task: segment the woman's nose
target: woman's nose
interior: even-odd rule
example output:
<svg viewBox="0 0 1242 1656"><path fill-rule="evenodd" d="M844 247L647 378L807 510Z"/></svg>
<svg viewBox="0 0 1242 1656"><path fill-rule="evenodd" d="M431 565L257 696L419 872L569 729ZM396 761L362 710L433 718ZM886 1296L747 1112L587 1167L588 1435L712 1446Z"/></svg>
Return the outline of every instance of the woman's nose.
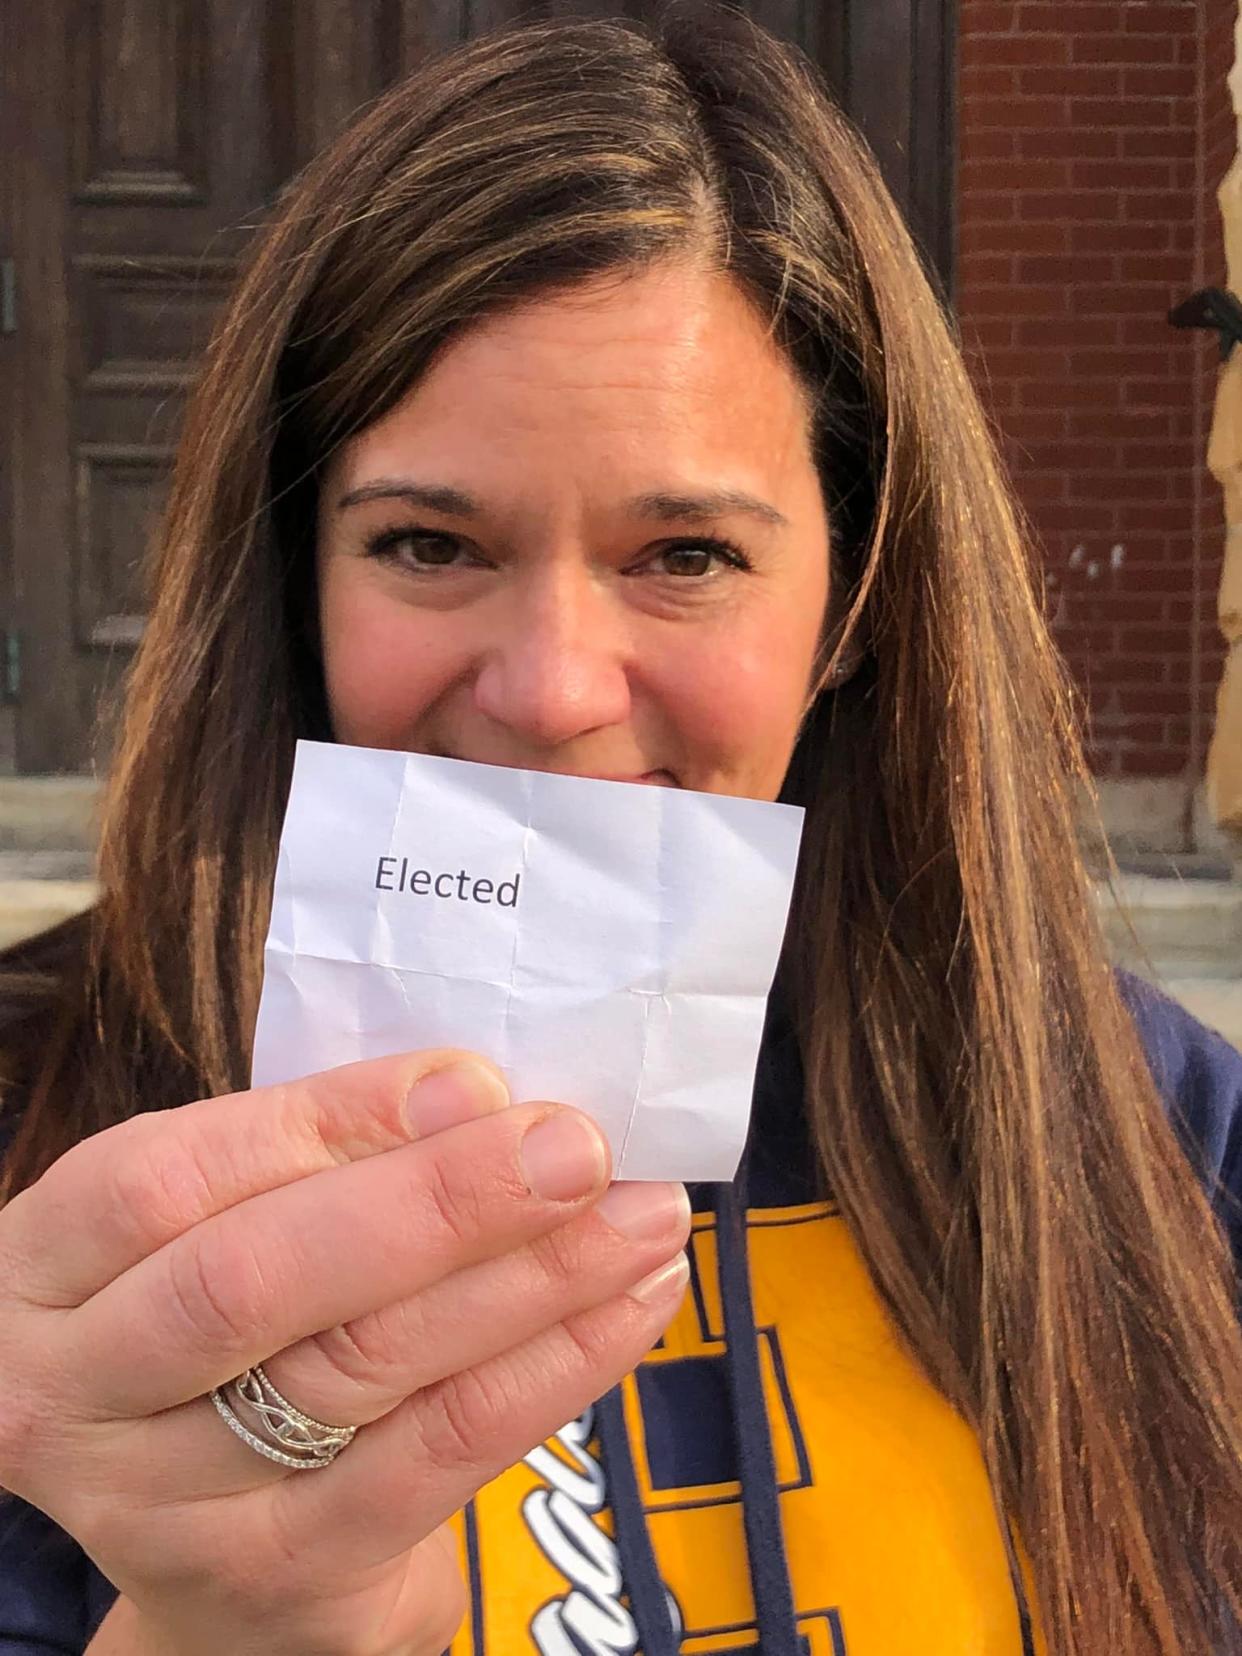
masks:
<svg viewBox="0 0 1242 1656"><path fill-rule="evenodd" d="M625 630L615 613L615 604L586 570L550 571L521 590L505 608L496 634L487 641L474 689L476 706L484 715L524 741L544 748L562 744L593 730L626 722L631 708Z"/></svg>

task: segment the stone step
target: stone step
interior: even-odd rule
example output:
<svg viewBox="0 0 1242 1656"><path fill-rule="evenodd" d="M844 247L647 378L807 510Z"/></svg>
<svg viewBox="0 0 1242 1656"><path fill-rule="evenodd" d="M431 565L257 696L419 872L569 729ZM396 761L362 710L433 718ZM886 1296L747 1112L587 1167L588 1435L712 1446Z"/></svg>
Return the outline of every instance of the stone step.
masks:
<svg viewBox="0 0 1242 1656"><path fill-rule="evenodd" d="M0 879L0 948L73 915L94 900L96 888L91 880L51 879ZM1242 976L1193 975L1132 958L1126 964L1185 1006L1196 1017L1242 1049Z"/></svg>
<svg viewBox="0 0 1242 1656"><path fill-rule="evenodd" d="M95 860L93 852L83 849L41 849L37 850L0 850L0 882L15 881L59 881L70 880L83 881L93 879Z"/></svg>
<svg viewBox="0 0 1242 1656"><path fill-rule="evenodd" d="M95 823L100 784L88 775L0 777L0 948L19 941L80 911L95 899L94 869Z"/></svg>
<svg viewBox="0 0 1242 1656"><path fill-rule="evenodd" d="M1100 878L1093 887L1112 959L1159 985L1211 1027L1242 1046L1242 883L1216 857L1155 855L1129 860L1113 888ZM0 778L0 948L79 911L94 900L93 865L94 817L99 789L90 777ZM1125 922L1127 914L1138 942Z"/></svg>
<svg viewBox="0 0 1242 1656"><path fill-rule="evenodd" d="M97 782L88 776L68 776L0 777L0 852L73 851L90 854L95 842L95 818L99 789Z"/></svg>
<svg viewBox="0 0 1242 1656"><path fill-rule="evenodd" d="M1160 988L1202 1022L1242 1050L1242 978L1231 981L1206 978L1166 976L1156 980Z"/></svg>
<svg viewBox="0 0 1242 1656"><path fill-rule="evenodd" d="M1094 887L1100 919L1114 960L1131 969L1164 978L1207 979L1242 982L1242 881L1206 878L1160 878L1143 874L1123 874L1113 887L1098 881Z"/></svg>
<svg viewBox="0 0 1242 1656"><path fill-rule="evenodd" d="M96 887L92 881L79 879L26 878L22 879L0 879L0 949L53 925L88 906L95 899Z"/></svg>

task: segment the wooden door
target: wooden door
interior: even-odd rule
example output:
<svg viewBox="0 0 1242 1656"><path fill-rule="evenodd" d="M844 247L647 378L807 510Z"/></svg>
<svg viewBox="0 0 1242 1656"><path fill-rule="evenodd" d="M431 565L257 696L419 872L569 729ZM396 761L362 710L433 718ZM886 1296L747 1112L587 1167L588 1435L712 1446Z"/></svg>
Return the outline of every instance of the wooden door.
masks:
<svg viewBox="0 0 1242 1656"><path fill-rule="evenodd" d="M160 498L186 388L218 303L233 274L246 223L279 181L260 0L38 0L38 4L4 7L8 38L0 51L5 137L12 175L7 223L15 269L13 330L5 339L4 396L10 503L9 536L17 659L15 760L22 771L76 770L89 765L97 705L125 666L142 627L142 549Z"/></svg>
<svg viewBox="0 0 1242 1656"><path fill-rule="evenodd" d="M106 762L107 703L142 629L142 549L158 506L189 378L255 218L289 174L334 134L357 106L431 52L526 15L648 15L654 0L260 0L39 0L0 8L0 332L0 767L28 772L78 770ZM864 128L933 265L948 284L951 242L950 0L754 0L750 12L819 61L846 108Z"/></svg>

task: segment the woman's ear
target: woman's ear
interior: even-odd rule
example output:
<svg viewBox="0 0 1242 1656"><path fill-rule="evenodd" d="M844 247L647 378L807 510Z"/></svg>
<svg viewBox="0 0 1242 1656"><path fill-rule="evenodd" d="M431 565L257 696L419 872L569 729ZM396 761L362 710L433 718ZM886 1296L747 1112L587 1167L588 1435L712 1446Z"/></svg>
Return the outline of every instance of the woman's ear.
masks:
<svg viewBox="0 0 1242 1656"><path fill-rule="evenodd" d="M816 654L817 668L812 674L804 706L803 719L825 691L839 689L857 673L868 653L870 642L869 614L865 607L855 609L848 598L849 586L841 561L840 549L834 533L831 544L829 568L830 597L822 625L820 643Z"/></svg>
<svg viewBox="0 0 1242 1656"><path fill-rule="evenodd" d="M843 653L827 665L817 679L812 692L812 699L825 689L837 689L853 677L861 665L864 658L864 652L859 648L854 647Z"/></svg>
<svg viewBox="0 0 1242 1656"><path fill-rule="evenodd" d="M807 692L804 714L813 706L822 692L839 689L854 676L862 664L866 654L865 646L857 639L839 641L835 647L826 651L828 660L813 678Z"/></svg>
<svg viewBox="0 0 1242 1656"><path fill-rule="evenodd" d="M799 737L817 707L824 692L838 690L852 678L862 664L864 653L860 650L851 650L828 663L813 679L806 692L799 723Z"/></svg>

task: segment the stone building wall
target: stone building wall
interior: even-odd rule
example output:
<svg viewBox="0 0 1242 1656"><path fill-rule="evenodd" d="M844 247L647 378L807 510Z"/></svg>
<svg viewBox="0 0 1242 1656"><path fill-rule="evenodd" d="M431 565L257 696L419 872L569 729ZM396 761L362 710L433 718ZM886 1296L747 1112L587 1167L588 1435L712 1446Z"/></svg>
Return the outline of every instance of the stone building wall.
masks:
<svg viewBox="0 0 1242 1656"><path fill-rule="evenodd" d="M1192 849L1195 790L1203 775L1225 651L1214 614L1224 551L1220 494L1204 463L1218 369L1214 338L1170 329L1167 310L1198 286L1223 284L1225 269L1215 190L1235 145L1226 84L1238 0L961 0L958 313L978 382L996 422L1017 489L1044 553L1053 630L1085 694L1091 760L1104 792L1121 801L1122 831L1140 826L1160 849Z"/></svg>
<svg viewBox="0 0 1242 1656"><path fill-rule="evenodd" d="M1217 620L1230 649L1217 699L1215 731L1208 759L1208 803L1214 820L1229 831L1235 849L1242 850L1242 347L1237 347L1219 374L1210 449L1211 467L1223 490L1224 564L1217 605ZM1215 121L1210 129L1204 184L1209 190L1223 163L1228 167L1218 191L1213 192L1224 234L1227 284L1235 294L1242 294L1242 90L1242 19L1235 14L1228 31L1233 67L1228 79L1230 97L1227 117ZM1220 18L1221 34L1226 34L1224 17ZM1224 51L1224 39L1213 50Z"/></svg>

